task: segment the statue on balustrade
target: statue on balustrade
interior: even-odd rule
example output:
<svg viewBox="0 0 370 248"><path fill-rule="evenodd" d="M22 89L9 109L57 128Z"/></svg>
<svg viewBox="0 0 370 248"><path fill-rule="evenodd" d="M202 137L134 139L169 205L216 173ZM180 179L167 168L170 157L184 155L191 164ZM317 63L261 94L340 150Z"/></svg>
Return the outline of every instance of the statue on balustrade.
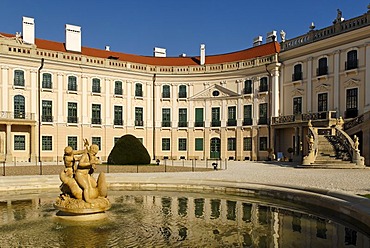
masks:
<svg viewBox="0 0 370 248"><path fill-rule="evenodd" d="M62 183L60 187L62 193L58 198L54 206L64 212L79 213L89 213L102 212L110 208L110 203L107 197L107 186L104 172L100 173L96 181L92 174L96 169L97 164L102 164L97 156L99 149L95 143L89 146L89 142L85 138L84 143L84 150L73 150L72 147L68 146L64 149L64 161L65 169L60 174L60 179Z"/></svg>

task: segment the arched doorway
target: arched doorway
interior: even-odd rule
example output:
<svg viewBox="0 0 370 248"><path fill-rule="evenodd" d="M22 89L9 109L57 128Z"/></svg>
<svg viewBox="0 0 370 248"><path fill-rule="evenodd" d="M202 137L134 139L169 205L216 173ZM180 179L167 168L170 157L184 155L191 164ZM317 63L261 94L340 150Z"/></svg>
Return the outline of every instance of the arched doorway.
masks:
<svg viewBox="0 0 370 248"><path fill-rule="evenodd" d="M215 158L219 159L220 157L221 146L221 142L220 138L212 138L210 142L210 158L213 159L217 159Z"/></svg>

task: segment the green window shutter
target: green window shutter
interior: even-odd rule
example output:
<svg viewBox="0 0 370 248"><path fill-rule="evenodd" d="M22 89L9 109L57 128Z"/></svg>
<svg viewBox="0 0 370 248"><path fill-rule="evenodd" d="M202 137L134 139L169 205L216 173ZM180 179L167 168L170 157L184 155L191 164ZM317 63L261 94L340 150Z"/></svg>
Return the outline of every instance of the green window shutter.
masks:
<svg viewBox="0 0 370 248"><path fill-rule="evenodd" d="M195 121L198 122L203 122L203 108L196 108L195 111Z"/></svg>
<svg viewBox="0 0 370 248"><path fill-rule="evenodd" d="M195 151L203 151L203 138L195 138Z"/></svg>

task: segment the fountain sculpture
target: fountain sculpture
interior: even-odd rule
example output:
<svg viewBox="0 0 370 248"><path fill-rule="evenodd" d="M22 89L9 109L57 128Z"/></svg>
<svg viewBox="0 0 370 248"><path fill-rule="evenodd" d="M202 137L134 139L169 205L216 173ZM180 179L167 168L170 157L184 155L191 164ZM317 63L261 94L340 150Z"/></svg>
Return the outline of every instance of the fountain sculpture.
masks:
<svg viewBox="0 0 370 248"><path fill-rule="evenodd" d="M84 144L85 149L81 150L73 150L72 147L68 146L64 149L64 159L65 169L60 174L60 179L62 183L60 187L62 193L57 199L54 205L60 211L58 215L63 216L78 216L85 217L89 214L103 213L112 206L107 198L107 186L104 172L100 173L96 181L92 175L97 165L102 163L96 155L97 155L99 149L97 145L93 144L89 146L89 142L85 139Z"/></svg>

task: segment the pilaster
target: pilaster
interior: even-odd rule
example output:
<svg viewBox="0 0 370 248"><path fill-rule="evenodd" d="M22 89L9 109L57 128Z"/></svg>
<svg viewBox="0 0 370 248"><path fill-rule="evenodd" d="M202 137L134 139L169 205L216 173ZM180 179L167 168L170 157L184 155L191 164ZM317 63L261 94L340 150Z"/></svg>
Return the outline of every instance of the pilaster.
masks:
<svg viewBox="0 0 370 248"><path fill-rule="evenodd" d="M9 78L9 67L5 66L3 66L1 67L2 85L2 103L1 110L6 112L7 111L11 111L9 110L8 101L8 96L9 92L8 89L8 85L10 85Z"/></svg>
<svg viewBox="0 0 370 248"><path fill-rule="evenodd" d="M82 110L81 114L82 120L82 124L87 124L89 123L88 112L88 92L92 92L90 91L88 91L88 78L86 75L82 75L82 81L81 79L82 89L82 98L81 105L83 105L79 108Z"/></svg>
<svg viewBox="0 0 370 248"><path fill-rule="evenodd" d="M333 90L334 104L334 108L337 112L337 115L340 115L340 108L339 101L340 97L339 93L339 85L340 73L339 75L340 69L340 50L336 50L334 53L334 81Z"/></svg>
<svg viewBox="0 0 370 248"><path fill-rule="evenodd" d="M63 108L64 104L63 97L63 74L61 73L57 73L57 87L58 91L57 100L56 106L57 104L57 121L58 123L62 123L63 121L63 115L64 117Z"/></svg>
<svg viewBox="0 0 370 248"><path fill-rule="evenodd" d="M366 52L365 70L366 74L365 75L365 82L367 82L368 83L364 84L365 90L365 100L364 113L370 111L370 72L370 43L366 43L366 49L365 54Z"/></svg>
<svg viewBox="0 0 370 248"><path fill-rule="evenodd" d="M306 95L307 97L306 101L307 105L307 112L312 112L312 81L313 67L312 63L313 59L314 58L310 57L307 60L307 95Z"/></svg>

